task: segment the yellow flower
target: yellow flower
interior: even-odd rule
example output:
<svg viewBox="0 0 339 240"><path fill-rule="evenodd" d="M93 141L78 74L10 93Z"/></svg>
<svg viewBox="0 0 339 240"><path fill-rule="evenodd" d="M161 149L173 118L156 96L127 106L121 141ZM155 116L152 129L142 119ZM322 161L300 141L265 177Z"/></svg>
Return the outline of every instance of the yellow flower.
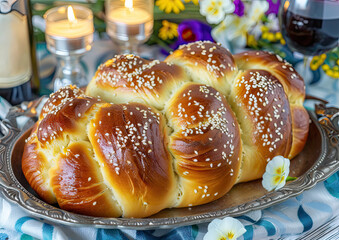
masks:
<svg viewBox="0 0 339 240"><path fill-rule="evenodd" d="M275 35L276 39L278 40L282 39L282 35L281 32L276 32Z"/></svg>
<svg viewBox="0 0 339 240"><path fill-rule="evenodd" d="M267 37L268 41L273 42L275 41L275 37L274 33L269 32L271 33L268 34L268 39Z"/></svg>
<svg viewBox="0 0 339 240"><path fill-rule="evenodd" d="M332 69L329 65L325 64L322 67L323 71L324 69L325 74L329 76L330 77L335 78L339 78L339 66L333 66Z"/></svg>
<svg viewBox="0 0 339 240"><path fill-rule="evenodd" d="M167 13L171 13L172 11L177 14L181 11L185 9L185 7L181 0L157 0L156 2L156 6L158 6L161 11L165 11Z"/></svg>
<svg viewBox="0 0 339 240"><path fill-rule="evenodd" d="M275 42L279 40L280 40L281 44L282 42L282 36L280 32L275 33L267 31L264 31L262 34L262 39L265 39L269 41L270 42Z"/></svg>
<svg viewBox="0 0 339 240"><path fill-rule="evenodd" d="M266 26L265 25L261 26L262 33L263 32L268 32L269 30L270 29Z"/></svg>
<svg viewBox="0 0 339 240"><path fill-rule="evenodd" d="M322 66L322 68L325 72L326 71L330 69L329 65L325 64Z"/></svg>
<svg viewBox="0 0 339 240"><path fill-rule="evenodd" d="M199 0L185 0L186 3L191 2L192 2L196 5L200 4L199 3Z"/></svg>
<svg viewBox="0 0 339 240"><path fill-rule="evenodd" d="M268 39L269 32L263 32L262 37L264 39Z"/></svg>
<svg viewBox="0 0 339 240"><path fill-rule="evenodd" d="M333 69L330 69L324 72L328 75L328 76L333 77L334 73L332 70Z"/></svg>
<svg viewBox="0 0 339 240"><path fill-rule="evenodd" d="M312 71L315 71L320 67L316 65L318 64L313 64L311 61L310 66L310 67Z"/></svg>
<svg viewBox="0 0 339 240"><path fill-rule="evenodd" d="M254 36L255 35L248 35L247 40L247 45L250 47L257 47L257 45L258 45L256 40Z"/></svg>
<svg viewBox="0 0 339 240"><path fill-rule="evenodd" d="M160 28L158 36L162 39L165 40L169 39L173 39L173 38L178 36L178 30L177 32L178 26L178 24L170 22L166 21L168 20L163 20L162 23L162 27Z"/></svg>
<svg viewBox="0 0 339 240"><path fill-rule="evenodd" d="M310 66L311 70L315 71L316 70L323 64L326 58L326 54L323 54L319 56L314 56L311 61L310 64Z"/></svg>

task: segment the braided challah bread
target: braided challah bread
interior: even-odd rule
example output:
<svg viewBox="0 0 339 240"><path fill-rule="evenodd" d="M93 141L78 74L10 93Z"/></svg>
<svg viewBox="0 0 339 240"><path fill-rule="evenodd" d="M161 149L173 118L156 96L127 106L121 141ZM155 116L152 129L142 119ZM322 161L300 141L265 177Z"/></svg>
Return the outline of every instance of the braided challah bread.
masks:
<svg viewBox="0 0 339 240"><path fill-rule="evenodd" d="M223 196L237 183L261 178L268 161L277 155L292 158L302 150L308 134L308 115L303 106L305 94L303 80L287 62L272 54L264 52L247 52L232 56L228 51L217 44L209 42L197 42L180 47L163 62L146 60L133 55L120 55L101 65L87 88L86 94L74 86L66 87L51 95L44 107L25 146L22 162L22 169L30 185L48 203L57 203L63 209L82 214L107 217L147 217L165 208L194 206L210 202Z"/></svg>

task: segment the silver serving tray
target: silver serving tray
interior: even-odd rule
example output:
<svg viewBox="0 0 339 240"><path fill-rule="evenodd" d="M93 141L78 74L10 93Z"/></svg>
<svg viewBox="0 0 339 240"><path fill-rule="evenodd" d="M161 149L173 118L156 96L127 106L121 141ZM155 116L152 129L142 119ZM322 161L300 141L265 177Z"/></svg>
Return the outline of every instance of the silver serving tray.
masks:
<svg viewBox="0 0 339 240"><path fill-rule="evenodd" d="M29 135L31 127L36 119L34 104L23 109L17 107L12 109L6 120L0 122L0 129L4 136L0 140L0 193L8 200L21 207L33 216L59 223L72 226L89 226L101 228L121 228L142 229L169 228L206 222L216 218L241 215L252 210L263 209L295 196L312 187L318 182L324 180L339 169L339 113L337 108L327 108L322 104L316 106L315 112L309 111L310 119L310 127L309 136L304 150L291 162L290 175L299 177L294 181L290 182L278 191L268 192L262 187L260 180L235 185L230 192L220 199L207 204L189 208L166 209L150 217L141 219L133 218L104 218L81 215L69 212L43 202L28 184L21 170L21 159L25 140ZM16 128L15 118L23 115L31 118L25 126L26 131Z"/></svg>

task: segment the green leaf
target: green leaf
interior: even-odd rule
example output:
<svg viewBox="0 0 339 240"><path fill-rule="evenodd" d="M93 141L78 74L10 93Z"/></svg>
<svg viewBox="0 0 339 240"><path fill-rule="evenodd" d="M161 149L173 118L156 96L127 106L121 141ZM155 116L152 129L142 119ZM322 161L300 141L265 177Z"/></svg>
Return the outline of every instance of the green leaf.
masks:
<svg viewBox="0 0 339 240"><path fill-rule="evenodd" d="M296 177L292 177L288 176L286 179L286 182L295 180L298 178Z"/></svg>
<svg viewBox="0 0 339 240"><path fill-rule="evenodd" d="M200 9L198 5L194 5L193 3L185 3L185 9L178 14L171 12L173 13L164 13L166 12L160 10L158 6L154 5L154 20L166 20L179 23L184 20L187 19L195 19L200 20L204 22L206 22L206 21L205 17L201 15L199 9Z"/></svg>

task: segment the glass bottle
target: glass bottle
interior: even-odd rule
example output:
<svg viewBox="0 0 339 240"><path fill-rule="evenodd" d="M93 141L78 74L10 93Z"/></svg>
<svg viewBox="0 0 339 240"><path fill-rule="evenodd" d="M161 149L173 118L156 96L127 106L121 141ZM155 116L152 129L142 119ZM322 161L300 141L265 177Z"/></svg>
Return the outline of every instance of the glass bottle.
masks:
<svg viewBox="0 0 339 240"><path fill-rule="evenodd" d="M25 101L32 100L33 97L32 90L36 90L39 88L39 84L37 71L35 50L33 38L33 30L30 4L29 0L0 0L0 82L0 96L4 98L14 105Z"/></svg>

